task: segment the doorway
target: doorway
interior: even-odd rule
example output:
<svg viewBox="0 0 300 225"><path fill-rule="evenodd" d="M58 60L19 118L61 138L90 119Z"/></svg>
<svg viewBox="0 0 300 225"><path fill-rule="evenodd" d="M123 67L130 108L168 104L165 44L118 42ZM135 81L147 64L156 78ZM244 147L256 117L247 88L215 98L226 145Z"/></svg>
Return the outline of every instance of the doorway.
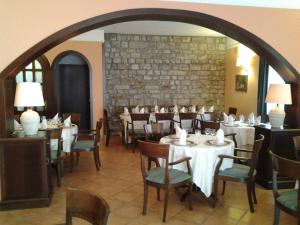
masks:
<svg viewBox="0 0 300 225"><path fill-rule="evenodd" d="M70 52L58 57L55 61L53 66L54 76L54 91L57 104L58 111L61 115L64 113L78 113L81 115L80 122L80 129L90 129L91 125L91 120L90 89L90 73L88 64L83 56L79 55L81 54Z"/></svg>

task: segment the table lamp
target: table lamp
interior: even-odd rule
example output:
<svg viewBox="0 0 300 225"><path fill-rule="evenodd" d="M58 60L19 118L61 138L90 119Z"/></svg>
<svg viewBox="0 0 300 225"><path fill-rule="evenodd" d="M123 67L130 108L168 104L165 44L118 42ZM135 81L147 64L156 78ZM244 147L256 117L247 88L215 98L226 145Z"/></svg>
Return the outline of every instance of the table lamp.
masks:
<svg viewBox="0 0 300 225"><path fill-rule="evenodd" d="M38 131L40 121L40 117L38 113L32 110L30 107L39 106L44 106L44 100L42 90L40 83L28 82L24 82L20 83L17 83L14 105L16 107L28 107L26 111L21 114L20 120L24 130L25 134L29 136L36 135Z"/></svg>
<svg viewBox="0 0 300 225"><path fill-rule="evenodd" d="M270 103L276 103L277 105L276 107L272 109L269 113L269 121L272 127L281 127L283 124L285 116L285 111L279 107L279 104L292 104L290 84L271 84L269 87L266 98L265 102Z"/></svg>

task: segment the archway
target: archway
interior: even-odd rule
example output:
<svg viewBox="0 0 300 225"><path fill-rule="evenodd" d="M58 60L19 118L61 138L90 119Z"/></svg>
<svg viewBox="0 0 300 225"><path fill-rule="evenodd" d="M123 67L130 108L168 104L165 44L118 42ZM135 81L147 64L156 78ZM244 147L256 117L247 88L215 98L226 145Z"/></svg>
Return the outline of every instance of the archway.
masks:
<svg viewBox="0 0 300 225"><path fill-rule="evenodd" d="M0 83L1 87L0 92L0 105L3 106L0 112L0 117L4 119L0 123L0 136L3 137L12 127L13 110L11 109L13 100L12 96L14 95L10 89L10 80L22 66L24 66L37 57L58 44L72 37L92 29L103 26L121 22L140 20L162 20L182 22L203 26L224 34L242 43L255 51L259 55L267 60L270 65L278 71L287 83L292 83L294 105L289 108L288 112L289 116L295 121L295 124L299 124L300 120L297 116L299 109L299 89L297 83L299 79L298 73L284 57L264 41L248 31L236 25L222 19L202 13L190 11L173 9L149 8L144 8L140 9L134 9L119 11L98 16L86 20L70 26L59 31L38 43L15 60L0 73Z"/></svg>

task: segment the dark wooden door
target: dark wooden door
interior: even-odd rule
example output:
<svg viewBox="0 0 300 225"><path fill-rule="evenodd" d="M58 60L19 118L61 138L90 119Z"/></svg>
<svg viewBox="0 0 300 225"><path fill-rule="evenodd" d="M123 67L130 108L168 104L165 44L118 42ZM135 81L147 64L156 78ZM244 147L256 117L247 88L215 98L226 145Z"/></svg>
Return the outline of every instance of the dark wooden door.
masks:
<svg viewBox="0 0 300 225"><path fill-rule="evenodd" d="M71 112L76 113L80 113L81 117L80 128L85 129L90 129L90 99L89 76L89 70L87 65L75 65L59 64L59 76L60 110L61 113L67 113Z"/></svg>

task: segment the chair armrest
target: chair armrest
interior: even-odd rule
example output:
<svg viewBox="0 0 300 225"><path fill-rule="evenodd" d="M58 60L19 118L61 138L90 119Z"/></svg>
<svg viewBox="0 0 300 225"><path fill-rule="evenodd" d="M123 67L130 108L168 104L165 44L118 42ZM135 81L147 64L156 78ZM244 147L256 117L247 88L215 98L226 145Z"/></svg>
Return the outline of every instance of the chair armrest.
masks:
<svg viewBox="0 0 300 225"><path fill-rule="evenodd" d="M229 159L242 160L246 160L244 161L251 160L251 158L243 157L234 156L224 155L219 155L218 157L222 160L225 158Z"/></svg>
<svg viewBox="0 0 300 225"><path fill-rule="evenodd" d="M237 148L234 149L236 153L236 151L243 152L253 153L253 151L252 150Z"/></svg>
<svg viewBox="0 0 300 225"><path fill-rule="evenodd" d="M175 122L180 124L180 121L178 121L173 119L170 121Z"/></svg>
<svg viewBox="0 0 300 225"><path fill-rule="evenodd" d="M192 158L190 157L185 157L183 158L173 162L169 163L170 167L172 165L175 165L183 162L188 161Z"/></svg>
<svg viewBox="0 0 300 225"><path fill-rule="evenodd" d="M237 134L235 133L227 133L229 134L224 134L224 136L235 136Z"/></svg>

